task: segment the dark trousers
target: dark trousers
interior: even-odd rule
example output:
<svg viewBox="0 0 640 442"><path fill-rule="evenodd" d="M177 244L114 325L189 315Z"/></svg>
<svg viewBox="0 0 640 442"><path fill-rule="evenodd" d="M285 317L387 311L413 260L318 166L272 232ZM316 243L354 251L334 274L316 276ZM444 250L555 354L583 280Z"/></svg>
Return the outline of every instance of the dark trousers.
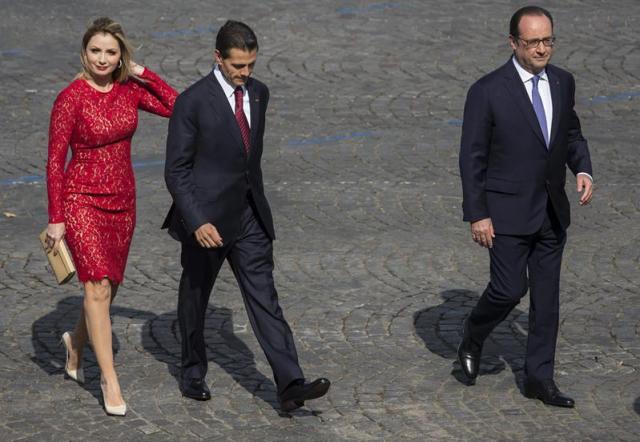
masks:
<svg viewBox="0 0 640 442"><path fill-rule="evenodd" d="M483 342L495 327L507 316L529 289L530 295L529 326L525 366L525 374L529 380L553 379L555 352L559 321L559 286L562 255L566 239L566 233L558 224L550 207L542 226L535 234L522 236L502 235L497 234L490 250L490 282L466 322L465 337L470 340L473 347L480 349Z"/></svg>
<svg viewBox="0 0 640 442"><path fill-rule="evenodd" d="M279 395L293 381L304 377L298 362L297 354L291 330L280 308L272 274L274 268L272 241L265 233L254 213L253 205L249 203L241 219L241 232L232 243L225 243L222 248L206 249L194 244L182 243L181 263L183 268L179 289L178 316L182 340L182 378L204 378L207 371L207 359L204 338L205 315L211 291L223 261L227 259L238 283L244 302L248 317L255 335L271 366Z"/></svg>

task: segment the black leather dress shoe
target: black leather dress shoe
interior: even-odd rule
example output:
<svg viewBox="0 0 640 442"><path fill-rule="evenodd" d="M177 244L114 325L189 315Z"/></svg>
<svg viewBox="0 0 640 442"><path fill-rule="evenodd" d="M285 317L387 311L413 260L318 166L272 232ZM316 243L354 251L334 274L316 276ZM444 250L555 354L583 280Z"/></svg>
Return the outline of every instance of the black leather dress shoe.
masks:
<svg viewBox="0 0 640 442"><path fill-rule="evenodd" d="M204 401L211 399L211 394L209 389L204 379L193 378L195 379L186 379L182 381L181 387L181 391L183 396L193 399L197 400Z"/></svg>
<svg viewBox="0 0 640 442"><path fill-rule="evenodd" d="M549 379L541 381L525 381L524 391L525 397L541 400L544 404L561 407L572 408L575 406L575 402L572 398L568 397L561 393L552 379Z"/></svg>
<svg viewBox="0 0 640 442"><path fill-rule="evenodd" d="M287 412L292 411L303 406L305 401L319 398L325 395L329 389L330 385L330 381L325 378L319 378L312 382L304 382L304 380L294 383L287 387L280 397L281 410Z"/></svg>
<svg viewBox="0 0 640 442"><path fill-rule="evenodd" d="M473 383L478 376L481 356L481 351L473 351L468 341L463 339L459 345L457 352L458 360L466 377Z"/></svg>

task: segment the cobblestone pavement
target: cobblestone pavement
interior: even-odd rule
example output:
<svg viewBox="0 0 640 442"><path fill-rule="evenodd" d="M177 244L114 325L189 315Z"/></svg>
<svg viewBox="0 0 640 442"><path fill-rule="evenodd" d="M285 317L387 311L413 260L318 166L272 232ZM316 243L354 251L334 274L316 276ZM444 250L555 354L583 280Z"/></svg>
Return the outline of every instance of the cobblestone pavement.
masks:
<svg viewBox="0 0 640 442"><path fill-rule="evenodd" d="M582 209L575 204L563 271L556 381L578 401L575 410L554 409L521 396L528 304L526 298L488 341L478 384L469 388L458 381L454 355L462 320L486 285L489 257L469 239L468 226L461 221L461 196L457 159L463 101L469 84L508 59L507 22L517 4L511 1L262 1L183 0L179 2L2 0L0 51L0 333L0 430L3 440L447 440L640 440L639 206L640 66L640 4L636 1L567 0L542 2L555 14L558 45L554 62L576 74L577 108L591 146L597 186L594 204ZM134 145L138 193L138 222L124 285L113 308L117 368L130 411L126 418L106 417L100 405L99 373L91 351L84 358L89 381L84 388L63 378L64 353L57 341L75 321L82 296L78 283L55 286L35 237L46 224L44 173L49 112L55 96L77 73L79 40L89 19L105 13L121 20L138 49L136 60L158 72L180 91L210 70L215 32L226 18L244 19L256 29L261 46L256 75L272 88L264 160L265 185L274 211L279 238L276 244L276 280L285 313L293 328L307 376L328 376L334 383L329 395L290 415L279 415L270 370L251 332L233 276L225 267L212 297L207 322L212 401L199 403L181 398L176 381L180 342L175 319L179 245L158 229L170 201L161 176L167 120L142 114Z"/></svg>

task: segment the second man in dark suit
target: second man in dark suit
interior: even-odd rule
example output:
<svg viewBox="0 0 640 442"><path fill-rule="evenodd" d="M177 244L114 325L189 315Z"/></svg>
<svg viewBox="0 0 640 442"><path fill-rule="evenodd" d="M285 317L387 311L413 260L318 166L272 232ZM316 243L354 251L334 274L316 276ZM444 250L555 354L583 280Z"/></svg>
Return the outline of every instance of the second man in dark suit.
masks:
<svg viewBox="0 0 640 442"><path fill-rule="evenodd" d="M242 22L229 21L220 28L216 39L215 70L178 96L169 126L165 172L165 180L174 202L164 224L171 235L182 243L181 262L183 270L179 287L178 316L182 341L182 394L193 399L206 400L211 396L205 381L207 365L204 337L205 312L216 277L224 261L228 261L239 285L251 325L273 371L281 407L286 412L304 405L305 401L323 396L329 389L329 380L321 378L311 382L306 382L299 364L292 333L280 307L273 279L272 242L275 236L270 208L264 194L261 161L266 111L269 99L268 87L251 77L257 57L258 45L255 33Z"/></svg>
<svg viewBox="0 0 640 442"><path fill-rule="evenodd" d="M549 12L540 7L523 7L511 18L509 41L514 54L504 66L480 79L470 88L465 105L460 155L464 220L470 222L473 241L490 249L490 281L479 301L465 322L458 358L467 377L473 381L478 374L482 345L495 326L503 320L529 290L530 296L529 326L525 369L525 395L555 406L574 407L574 401L560 392L554 381L554 361L559 319L559 288L561 261L570 219L565 185L567 165L576 176L581 205L589 204L592 196L592 171L589 151L574 109L575 81L571 74L549 63L554 47L553 21Z"/></svg>

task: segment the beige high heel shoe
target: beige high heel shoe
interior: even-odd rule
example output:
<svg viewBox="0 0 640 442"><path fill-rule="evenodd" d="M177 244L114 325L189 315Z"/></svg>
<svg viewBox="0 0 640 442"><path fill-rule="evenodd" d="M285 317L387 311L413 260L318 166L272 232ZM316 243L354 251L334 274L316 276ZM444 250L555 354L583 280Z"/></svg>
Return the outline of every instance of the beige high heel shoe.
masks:
<svg viewBox="0 0 640 442"><path fill-rule="evenodd" d="M116 406L111 406L106 403L106 396L104 387L101 381L100 385L102 392L104 407L105 410L108 415L119 416L125 416L127 409L126 403Z"/></svg>
<svg viewBox="0 0 640 442"><path fill-rule="evenodd" d="M65 365L64 369L67 376L80 384L84 384L85 381L83 369L81 366L73 370L68 368L69 358L69 348L71 347L72 339L70 332L64 332L61 339L61 344L65 346L66 356Z"/></svg>

